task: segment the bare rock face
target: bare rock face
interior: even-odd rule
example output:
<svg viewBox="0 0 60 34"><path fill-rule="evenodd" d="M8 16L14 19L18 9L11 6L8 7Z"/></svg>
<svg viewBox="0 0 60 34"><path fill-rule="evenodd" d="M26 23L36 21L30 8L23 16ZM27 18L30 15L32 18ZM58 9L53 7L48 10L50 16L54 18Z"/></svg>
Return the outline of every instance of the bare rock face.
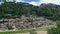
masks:
<svg viewBox="0 0 60 34"><path fill-rule="evenodd" d="M54 12L57 11L59 15L60 11L60 5L58 5L50 3L42 3L39 7L41 10L42 8L46 10L46 8L50 10L48 11L52 11L53 9Z"/></svg>
<svg viewBox="0 0 60 34"><path fill-rule="evenodd" d="M58 5L50 3L43 3L39 6L42 7L50 7L58 9L60 9L60 5Z"/></svg>

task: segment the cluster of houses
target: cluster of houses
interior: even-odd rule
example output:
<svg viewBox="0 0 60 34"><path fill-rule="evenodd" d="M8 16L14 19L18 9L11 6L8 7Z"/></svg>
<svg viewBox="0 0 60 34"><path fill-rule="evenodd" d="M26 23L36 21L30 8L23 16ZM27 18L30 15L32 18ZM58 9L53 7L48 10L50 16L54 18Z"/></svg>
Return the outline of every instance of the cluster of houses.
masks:
<svg viewBox="0 0 60 34"><path fill-rule="evenodd" d="M6 19L0 19L0 30L4 30L2 31L7 30L14 30L27 29L39 27L42 27L44 24L44 26L48 25L46 26L51 25L55 25L55 22L52 21L44 18L42 17L30 17L20 16L22 17L18 18L12 19L14 18Z"/></svg>

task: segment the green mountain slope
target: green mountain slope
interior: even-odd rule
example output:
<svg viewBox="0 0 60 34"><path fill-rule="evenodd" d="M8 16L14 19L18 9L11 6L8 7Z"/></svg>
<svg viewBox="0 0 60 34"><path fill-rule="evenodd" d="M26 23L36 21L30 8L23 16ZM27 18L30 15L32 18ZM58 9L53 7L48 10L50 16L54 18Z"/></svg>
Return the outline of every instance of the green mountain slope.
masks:
<svg viewBox="0 0 60 34"><path fill-rule="evenodd" d="M39 17L38 16L46 17L44 18L50 19L55 21L56 20L60 20L60 6L58 5L52 4L50 3L46 4L44 3L39 6L34 6L30 4L26 3L18 2L19 3L10 2L6 2L1 5L0 6L0 18L15 18L23 16L21 15L30 16L31 15Z"/></svg>

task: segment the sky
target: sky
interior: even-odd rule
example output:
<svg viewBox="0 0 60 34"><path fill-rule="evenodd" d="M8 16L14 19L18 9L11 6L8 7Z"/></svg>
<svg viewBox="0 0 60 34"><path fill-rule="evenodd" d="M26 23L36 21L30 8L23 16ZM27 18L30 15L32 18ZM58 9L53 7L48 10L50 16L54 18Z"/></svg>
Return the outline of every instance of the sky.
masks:
<svg viewBox="0 0 60 34"><path fill-rule="evenodd" d="M60 0L16 0L16 2L25 2L33 5L38 6L43 3L51 3L55 4L60 5ZM13 0L9 0L11 1ZM1 5L1 1L0 3Z"/></svg>
<svg viewBox="0 0 60 34"><path fill-rule="evenodd" d="M43 3L51 3L55 4L60 5L60 0L16 0L16 2L25 2L33 5L38 6Z"/></svg>

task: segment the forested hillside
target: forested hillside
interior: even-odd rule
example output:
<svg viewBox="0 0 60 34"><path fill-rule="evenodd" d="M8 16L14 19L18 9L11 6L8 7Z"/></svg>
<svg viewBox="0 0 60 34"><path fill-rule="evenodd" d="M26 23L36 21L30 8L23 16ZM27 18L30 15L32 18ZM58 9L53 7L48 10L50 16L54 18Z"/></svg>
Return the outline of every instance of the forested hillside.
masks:
<svg viewBox="0 0 60 34"><path fill-rule="evenodd" d="M38 16L46 17L44 18L50 19L55 21L56 20L60 20L60 13L59 9L60 11L60 6L58 5L52 4L50 3L46 4L44 3L39 6L34 6L30 4L26 3L18 2L17 3L13 2L6 2L6 0L4 4L3 2L0 6L0 18L15 18L23 16L21 15L30 16L31 15L39 17Z"/></svg>
<svg viewBox="0 0 60 34"><path fill-rule="evenodd" d="M0 6L1 7L0 10L1 8L0 12L1 10L0 15L1 15L0 18L9 18L7 17L11 18L12 16L12 18L19 17L22 15L28 16L31 15L38 15L36 14L38 7L36 6L34 6L27 3L18 2L18 3L11 2L7 2L1 5Z"/></svg>
<svg viewBox="0 0 60 34"><path fill-rule="evenodd" d="M55 21L56 20L60 20L60 6L55 4L50 4L52 3L44 4L45 3L41 4L38 10L39 11L38 14L40 16L44 16L44 17Z"/></svg>
<svg viewBox="0 0 60 34"><path fill-rule="evenodd" d="M16 2L16 0L8 1L10 0L0 0L0 30L2 33L0 34L4 33L2 34L7 34L2 32L4 31L8 31L10 30L15 31L17 32L15 34L20 31L16 31L17 30L22 30L26 29L29 30L27 29L38 30L44 30L49 31L46 33L51 34L60 34L60 5L53 4L51 3L46 3L48 4L44 3L40 4L39 6L35 6L31 4L22 2ZM52 27L49 27L50 26ZM41 29L41 27L42 27L42 28ZM45 28L44 29L44 27L45 27ZM10 33L11 32L9 32L9 33ZM40 34L40 33L39 32L39 34ZM3 30L3 31L2 31L2 30Z"/></svg>

